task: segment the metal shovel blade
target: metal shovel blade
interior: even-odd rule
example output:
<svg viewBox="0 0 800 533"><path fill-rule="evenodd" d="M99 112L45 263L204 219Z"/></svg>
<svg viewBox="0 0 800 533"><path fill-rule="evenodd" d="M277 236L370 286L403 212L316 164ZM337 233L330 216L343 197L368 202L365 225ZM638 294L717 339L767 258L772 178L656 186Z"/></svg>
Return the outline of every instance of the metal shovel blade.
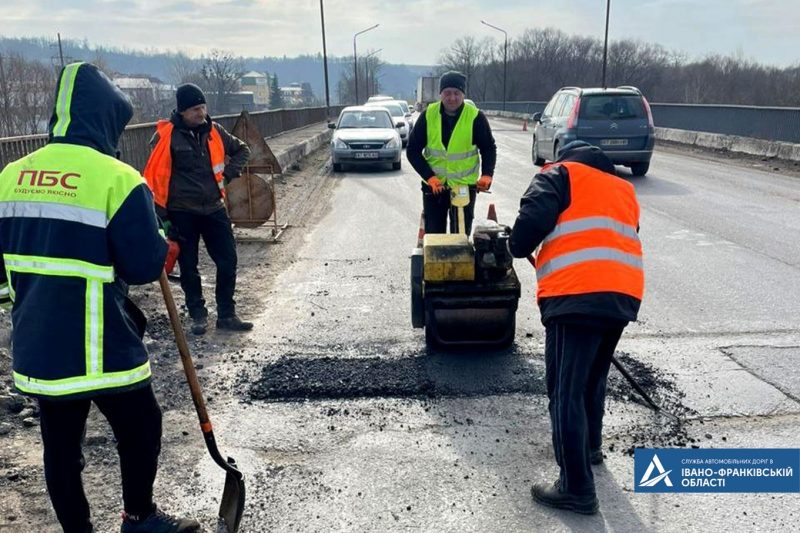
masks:
<svg viewBox="0 0 800 533"><path fill-rule="evenodd" d="M227 470L224 489L219 511L219 518L217 528L217 533L237 533L244 510L245 498L245 491L244 476L238 471L235 460L228 456L227 462L234 470Z"/></svg>

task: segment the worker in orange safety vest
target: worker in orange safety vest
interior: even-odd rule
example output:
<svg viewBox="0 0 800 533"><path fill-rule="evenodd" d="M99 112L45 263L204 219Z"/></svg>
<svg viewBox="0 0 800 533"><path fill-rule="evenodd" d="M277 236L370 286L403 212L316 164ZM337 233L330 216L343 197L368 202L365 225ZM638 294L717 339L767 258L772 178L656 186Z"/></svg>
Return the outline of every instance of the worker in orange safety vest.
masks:
<svg viewBox="0 0 800 533"><path fill-rule="evenodd" d="M153 193L157 213L166 226L169 240L178 242L180 249L178 257L181 284L192 323L191 331L198 336L204 334L208 326L208 311L203 298L201 280L198 268L199 243L201 236L217 269L215 293L217 308L217 328L243 332L252 328L253 324L240 320L235 311L234 293L236 282L237 257L234 237L224 201L226 183L238 177L249 156L250 150L245 143L229 133L208 116L205 96L200 88L192 84L183 84L176 91L177 107L169 120L158 121L156 133L151 141L153 149L143 173Z"/></svg>
<svg viewBox="0 0 800 533"><path fill-rule="evenodd" d="M614 166L601 149L581 141L574 141L561 148L557 161L542 168L524 193L509 242L510 251L516 257L527 257L539 246L534 260L537 278L537 299L546 333L545 350L547 388L554 450L561 473L555 483L540 483L531 487L534 500L545 505L593 515L599 508L591 466L602 462L601 436L607 378L612 357L625 326L637 318L644 290L642 247L638 235L640 210L633 185L615 175Z"/></svg>

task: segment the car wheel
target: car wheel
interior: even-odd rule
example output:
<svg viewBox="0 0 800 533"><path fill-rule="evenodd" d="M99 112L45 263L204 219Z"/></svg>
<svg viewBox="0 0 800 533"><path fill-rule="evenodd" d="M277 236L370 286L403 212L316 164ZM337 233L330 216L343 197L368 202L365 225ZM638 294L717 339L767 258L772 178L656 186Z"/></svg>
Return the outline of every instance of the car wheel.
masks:
<svg viewBox="0 0 800 533"><path fill-rule="evenodd" d="M343 165L340 163L333 163L333 171L336 172L342 172L343 170Z"/></svg>
<svg viewBox="0 0 800 533"><path fill-rule="evenodd" d="M632 175L637 176L644 176L648 172L650 163L648 162L644 162L642 163L634 163L630 165Z"/></svg>
<svg viewBox="0 0 800 533"><path fill-rule="evenodd" d="M392 165L392 169L395 170L401 170L401 161L397 161L399 162L393 162Z"/></svg>
<svg viewBox="0 0 800 533"><path fill-rule="evenodd" d="M532 154L532 160L534 165L541 167L545 163L545 159L540 157L537 145L536 137L533 137Z"/></svg>

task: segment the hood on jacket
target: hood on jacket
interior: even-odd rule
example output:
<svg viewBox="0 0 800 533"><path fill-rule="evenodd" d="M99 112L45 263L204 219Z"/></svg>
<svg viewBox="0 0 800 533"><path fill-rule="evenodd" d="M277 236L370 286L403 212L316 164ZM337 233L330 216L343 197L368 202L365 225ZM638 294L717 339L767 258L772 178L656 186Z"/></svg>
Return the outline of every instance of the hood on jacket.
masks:
<svg viewBox="0 0 800 533"><path fill-rule="evenodd" d="M558 158L554 163L569 162L576 162L584 164L606 173L615 175L615 168L613 164L610 160L600 148L583 141L572 141L559 149Z"/></svg>
<svg viewBox="0 0 800 533"><path fill-rule="evenodd" d="M119 138L133 115L133 107L127 96L111 82L107 76L95 66L89 63L77 62L68 65L61 71L57 86L54 110L49 123L49 142L88 146L110 156L117 156L117 149Z"/></svg>

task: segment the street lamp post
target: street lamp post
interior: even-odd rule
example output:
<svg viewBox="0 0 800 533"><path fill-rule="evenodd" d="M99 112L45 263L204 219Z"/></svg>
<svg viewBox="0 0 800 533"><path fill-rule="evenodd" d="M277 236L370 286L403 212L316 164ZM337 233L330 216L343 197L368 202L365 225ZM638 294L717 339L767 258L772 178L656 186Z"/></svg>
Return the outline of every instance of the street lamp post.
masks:
<svg viewBox="0 0 800 533"><path fill-rule="evenodd" d="M365 63L366 86L367 94L367 98L371 97L370 92L370 87L369 66L369 62ZM365 61L372 56L382 51L382 49L378 49L366 55L364 58ZM373 77L373 83L374 81L374 75Z"/></svg>
<svg viewBox="0 0 800 533"><path fill-rule="evenodd" d="M608 38L610 7L611 0L607 0L606 18L605 29L604 47L603 54L602 77L602 88L605 89L606 87L606 70L607 60Z"/></svg>
<svg viewBox="0 0 800 533"><path fill-rule="evenodd" d="M356 40L357 36L367 32L378 27L379 23L372 26L354 34L353 40L354 58L354 70L355 92L355 103L357 106L359 101L358 94L358 76L357 55Z"/></svg>
<svg viewBox="0 0 800 533"><path fill-rule="evenodd" d="M326 46L324 13L323 0L320 0L321 25L322 31L323 58L325 90L326 112L326 120L330 120L330 109L329 86L328 70Z"/></svg>
<svg viewBox="0 0 800 533"><path fill-rule="evenodd" d="M504 34L505 38L504 51L504 60L503 83L503 104L502 108L505 112L506 108L506 99L507 69L507 59L508 39L506 31L487 22L481 19L481 23L494 29L500 31Z"/></svg>

